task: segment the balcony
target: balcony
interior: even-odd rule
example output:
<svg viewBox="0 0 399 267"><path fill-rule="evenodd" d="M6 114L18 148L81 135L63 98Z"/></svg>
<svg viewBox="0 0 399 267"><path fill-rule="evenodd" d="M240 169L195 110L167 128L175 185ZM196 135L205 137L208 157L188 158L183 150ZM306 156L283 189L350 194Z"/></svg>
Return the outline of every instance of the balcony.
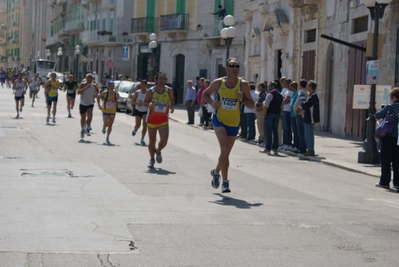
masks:
<svg viewBox="0 0 399 267"><path fill-rule="evenodd" d="M96 32L98 32L97 30L93 30L91 31L85 31L81 33L82 43L85 44L92 44L90 45L96 44L100 44L100 35Z"/></svg>
<svg viewBox="0 0 399 267"><path fill-rule="evenodd" d="M53 46L57 46L58 44L62 42L61 38L60 38L58 33L56 33L52 36L47 38L47 40L45 42L45 47L48 48Z"/></svg>
<svg viewBox="0 0 399 267"><path fill-rule="evenodd" d="M63 5L67 3L67 0L57 0L56 3L58 5Z"/></svg>
<svg viewBox="0 0 399 267"><path fill-rule="evenodd" d="M145 41L146 40L148 35L154 32L154 33L158 31L158 26L157 28L158 22L158 18L152 17L144 17L142 18L133 18L131 22L131 35L137 37L143 41Z"/></svg>
<svg viewBox="0 0 399 267"><path fill-rule="evenodd" d="M124 33L118 32L119 33L115 33L112 35L100 35L100 39L101 45L108 46L118 46L125 45L132 42L133 41L132 36L125 32Z"/></svg>
<svg viewBox="0 0 399 267"><path fill-rule="evenodd" d="M78 33L84 31L84 22L82 21L76 20L72 20L65 23L65 31L71 33Z"/></svg>
<svg viewBox="0 0 399 267"><path fill-rule="evenodd" d="M160 20L160 32L163 31L168 33L169 36L173 38L173 37L182 33L187 33L189 30L189 15L187 14L171 14L167 15L161 15Z"/></svg>
<svg viewBox="0 0 399 267"><path fill-rule="evenodd" d="M101 6L102 8L106 8L111 10L115 9L115 0L102 0Z"/></svg>

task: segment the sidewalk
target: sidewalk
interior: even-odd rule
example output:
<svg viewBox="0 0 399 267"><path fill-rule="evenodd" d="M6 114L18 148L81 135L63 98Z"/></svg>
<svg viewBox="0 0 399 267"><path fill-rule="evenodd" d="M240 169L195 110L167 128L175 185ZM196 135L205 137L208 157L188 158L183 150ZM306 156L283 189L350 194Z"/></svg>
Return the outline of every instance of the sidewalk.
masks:
<svg viewBox="0 0 399 267"><path fill-rule="evenodd" d="M380 164L361 164L357 163L358 157L358 152L362 150L363 143L361 141L352 139L346 139L342 137L336 136L327 132L315 131L315 150L317 155L313 157L309 157L310 161L321 162L321 163L352 171L380 178ZM173 114L170 114L170 119L181 123L185 123L188 121L186 108L181 104L175 105L175 110ZM299 155L291 152L280 152L285 153L291 156L299 158ZM196 113L195 121L195 125L199 123L199 118Z"/></svg>

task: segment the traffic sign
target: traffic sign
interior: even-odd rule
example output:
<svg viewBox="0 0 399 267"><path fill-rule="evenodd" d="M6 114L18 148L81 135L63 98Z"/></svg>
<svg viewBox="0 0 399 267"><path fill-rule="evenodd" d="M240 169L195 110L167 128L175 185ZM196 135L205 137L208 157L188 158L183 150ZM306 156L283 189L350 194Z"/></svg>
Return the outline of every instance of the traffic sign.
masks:
<svg viewBox="0 0 399 267"><path fill-rule="evenodd" d="M112 59L108 59L110 60L106 61L105 66L107 69L113 69L114 67L114 63Z"/></svg>
<svg viewBox="0 0 399 267"><path fill-rule="evenodd" d="M353 109L368 109L370 100L371 85L354 85L353 104ZM385 105L390 103L389 92L391 91L392 87L393 86L387 85L377 85L376 88L376 95L375 99L376 103L376 108L378 111L383 103Z"/></svg>
<svg viewBox="0 0 399 267"><path fill-rule="evenodd" d="M379 67L379 61L377 60L370 60L372 61L367 61L366 66L366 84L377 84L378 73Z"/></svg>

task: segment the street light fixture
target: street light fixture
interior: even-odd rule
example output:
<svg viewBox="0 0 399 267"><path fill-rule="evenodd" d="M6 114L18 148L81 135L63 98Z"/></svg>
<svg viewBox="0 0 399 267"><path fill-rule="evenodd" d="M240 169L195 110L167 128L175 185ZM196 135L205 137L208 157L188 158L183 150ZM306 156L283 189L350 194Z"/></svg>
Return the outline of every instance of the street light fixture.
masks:
<svg viewBox="0 0 399 267"><path fill-rule="evenodd" d="M151 41L149 44L149 48L150 48L152 52L151 57L151 81L154 81L154 77L155 59L155 53L157 46L158 45L156 41L157 37L155 33L151 33L149 37Z"/></svg>
<svg viewBox="0 0 399 267"><path fill-rule="evenodd" d="M234 27L233 26L235 22L234 16L228 15L224 18L223 22L226 27L221 30L220 35L225 41L227 48L226 57L226 61L228 60L230 56L229 57L230 52L229 52L231 44L233 39L236 35L236 28Z"/></svg>
<svg viewBox="0 0 399 267"><path fill-rule="evenodd" d="M48 61L51 55L51 53L49 49L46 49L46 56Z"/></svg>
<svg viewBox="0 0 399 267"><path fill-rule="evenodd" d="M40 51L37 51L36 58L39 59L40 57Z"/></svg>
<svg viewBox="0 0 399 267"><path fill-rule="evenodd" d="M374 133L376 124L376 120L374 116L373 116L376 112L376 84L372 84L371 87L369 107L368 111L369 115L367 119L366 135L366 139L363 143L363 150L358 153L358 163L364 163L371 164L380 163L380 158L379 153L377 148L377 144L374 137ZM364 5L369 9L371 18L374 22L373 46L372 53L372 60L377 60L378 56L377 52L378 47L379 19L383 18L385 7L391 3L392 0L378 0L378 2L374 0L364 0Z"/></svg>
<svg viewBox="0 0 399 267"><path fill-rule="evenodd" d="M62 69L62 63L61 65L63 52L62 49L62 47L59 47L58 50L57 55L59 58L59 72L62 72L61 67Z"/></svg>
<svg viewBox="0 0 399 267"><path fill-rule="evenodd" d="M78 70L79 59L80 51L81 53L80 48L80 46L78 45L75 46L75 50L74 52L76 56L75 71L74 70L76 78L76 79L80 80L79 78L79 74L80 74Z"/></svg>

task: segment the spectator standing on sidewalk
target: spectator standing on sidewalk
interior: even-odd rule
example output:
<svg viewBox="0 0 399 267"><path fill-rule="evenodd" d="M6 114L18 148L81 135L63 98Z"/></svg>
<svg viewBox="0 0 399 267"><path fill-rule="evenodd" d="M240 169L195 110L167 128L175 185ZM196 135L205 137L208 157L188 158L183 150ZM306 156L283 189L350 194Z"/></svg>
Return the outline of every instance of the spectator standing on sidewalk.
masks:
<svg viewBox="0 0 399 267"><path fill-rule="evenodd" d="M193 87L193 83L192 80L188 80L187 83L187 89L185 101L185 105L187 110L188 117L188 121L186 124L192 125L194 124L195 108L195 102L197 97L195 87Z"/></svg>
<svg viewBox="0 0 399 267"><path fill-rule="evenodd" d="M291 98L290 105L291 125L293 136L293 146L291 150L293 152L298 153L299 151L299 139L297 130L297 126L295 118L295 113L294 108L296 101L298 97L298 93L300 93L297 91L298 85L298 83L294 81L291 83L289 88L292 93L293 93Z"/></svg>
<svg viewBox="0 0 399 267"><path fill-rule="evenodd" d="M255 117L256 109L255 107L251 108L244 106L244 113L246 114L247 122L247 136L245 140L243 141L250 142L255 140L256 133L255 124ZM250 93L253 101L255 102L257 99L256 88L254 84L250 84Z"/></svg>
<svg viewBox="0 0 399 267"><path fill-rule="evenodd" d="M263 103L264 102L266 97L265 84L263 83L259 83L257 87L257 99L255 103L256 111L256 117L257 125L259 136L257 142L260 146L264 145L265 141L266 141L265 137L264 126Z"/></svg>
<svg viewBox="0 0 399 267"><path fill-rule="evenodd" d="M277 155L278 153L278 146L279 140L278 129L279 119L281 115L283 108L283 98L278 89L278 84L275 82L270 82L269 87L269 92L266 97L263 108L264 120L266 140L266 144L264 150L259 152L264 153L270 154L270 151L273 149L274 154Z"/></svg>
<svg viewBox="0 0 399 267"><path fill-rule="evenodd" d="M292 81L289 79L285 79L281 93L284 99L283 102L284 106L281 119L282 121L283 141L283 145L282 150L290 150L292 147L292 138L291 123L291 119L290 104L293 93L292 92L289 88Z"/></svg>
<svg viewBox="0 0 399 267"><path fill-rule="evenodd" d="M308 156L315 156L314 143L314 125L320 121L319 100L318 96L316 92L317 85L315 81L309 80L306 87L309 97L306 102L298 107L297 112L304 111L304 126L305 140L308 152L303 153L303 155Z"/></svg>
<svg viewBox="0 0 399 267"><path fill-rule="evenodd" d="M201 121L204 127L204 128L209 127L209 122L210 116L207 110L206 105L202 98L202 95L207 86L205 86L205 78L201 77L199 81L199 87L197 95L197 102L199 105L199 107L202 111ZM209 84L208 85L209 87Z"/></svg>
<svg viewBox="0 0 399 267"><path fill-rule="evenodd" d="M381 149L380 153L381 163L381 174L379 183L376 184L376 187L381 187L389 190L391 178L391 164L393 168L393 186L399 193L399 152L398 139L399 107L399 87L396 87L391 90L390 95L391 100L392 104L386 105L383 109L375 113L375 118L379 120L385 118L389 114L394 114L395 121L394 122L393 132L387 136L381 139Z"/></svg>
<svg viewBox="0 0 399 267"><path fill-rule="evenodd" d="M179 85L176 79L176 77L174 77L172 82L172 86L174 98L174 105L176 105L178 101L179 91Z"/></svg>
<svg viewBox="0 0 399 267"><path fill-rule="evenodd" d="M298 140L298 145L299 153L303 153L306 152L306 144L304 134L304 121L303 117L304 113L301 109L299 112L297 111L299 106L304 104L306 102L307 98L307 93L306 89L307 81L302 79L299 84L298 95L297 99L295 102L293 109L295 113L295 119L297 128Z"/></svg>

